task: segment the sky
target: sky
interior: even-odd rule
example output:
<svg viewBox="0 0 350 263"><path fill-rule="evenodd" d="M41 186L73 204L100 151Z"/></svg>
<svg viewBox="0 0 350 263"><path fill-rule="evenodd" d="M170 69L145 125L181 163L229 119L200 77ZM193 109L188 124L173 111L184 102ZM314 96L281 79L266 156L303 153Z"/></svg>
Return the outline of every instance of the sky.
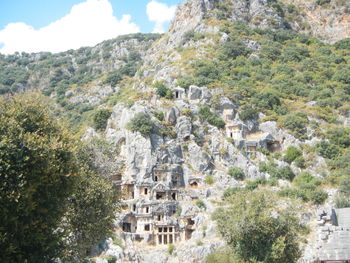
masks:
<svg viewBox="0 0 350 263"><path fill-rule="evenodd" d="M5 54L11 54L15 52L34 52L47 51L55 53L71 49L76 49L83 46L94 46L104 40L113 38L119 35L139 32L146 33L162 33L166 31L171 20L173 19L177 5L184 0L0 0L0 53Z"/></svg>

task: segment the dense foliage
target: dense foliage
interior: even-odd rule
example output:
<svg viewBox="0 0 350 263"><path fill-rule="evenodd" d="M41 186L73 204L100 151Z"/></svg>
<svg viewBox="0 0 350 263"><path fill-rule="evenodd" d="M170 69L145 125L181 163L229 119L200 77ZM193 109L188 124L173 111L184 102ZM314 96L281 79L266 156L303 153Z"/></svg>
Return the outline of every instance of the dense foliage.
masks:
<svg viewBox="0 0 350 263"><path fill-rule="evenodd" d="M227 242L238 260L233 262L264 262L269 263L290 262L294 262L301 256L301 252L299 248L299 240L298 236L302 228L297 217L288 209L278 209L271 193L261 192L249 192L241 191L227 199L229 207L223 209L219 209L215 212L214 217L218 224L218 229ZM207 262L229 262L227 257L232 258L227 255L220 260L217 259L210 261L207 258Z"/></svg>
<svg viewBox="0 0 350 263"><path fill-rule="evenodd" d="M138 113L133 117L127 125L127 128L132 131L136 132L140 132L143 136L147 136L150 135L153 130L153 128L154 124L150 118L150 116L144 113Z"/></svg>
<svg viewBox="0 0 350 263"><path fill-rule="evenodd" d="M112 112L108 109L98 109L95 113L93 117L93 121L94 127L98 130L103 130L106 128L107 124L107 122L109 118L110 117Z"/></svg>
<svg viewBox="0 0 350 263"><path fill-rule="evenodd" d="M0 232L1 262L51 262L55 258L71 255L77 258L85 257L86 249L104 237L110 230L117 201L115 193L109 182L96 174L93 170L89 169L86 159L77 153L77 143L70 137L65 129L49 115L50 110L41 96L26 94L21 96L9 97L2 97L0 105L0 121L4 124L0 128L0 205L1 209ZM84 249L74 251L75 244Z"/></svg>
<svg viewBox="0 0 350 263"><path fill-rule="evenodd" d="M225 122L215 113L211 111L209 107L205 106L200 106L199 114L199 118L203 120L203 121L207 121L210 124L217 127L218 128L224 128L225 126Z"/></svg>

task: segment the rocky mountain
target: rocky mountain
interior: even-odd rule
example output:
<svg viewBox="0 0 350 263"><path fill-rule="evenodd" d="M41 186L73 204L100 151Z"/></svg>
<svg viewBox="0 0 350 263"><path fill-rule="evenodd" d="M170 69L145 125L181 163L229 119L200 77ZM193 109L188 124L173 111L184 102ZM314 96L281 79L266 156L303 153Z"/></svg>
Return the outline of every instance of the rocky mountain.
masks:
<svg viewBox="0 0 350 263"><path fill-rule="evenodd" d="M204 262L207 256L227 243L218 232L212 214L219 207L225 207L225 198L237 189L243 188L252 190L267 189L295 202L302 223L310 226L310 233L306 235L301 262L313 262L319 255L317 251L327 242L326 238L317 235L328 220L320 221L326 214L317 212L343 206L349 197L337 190L347 176L349 152L350 50L349 2L340 0L325 1L255 0L187 0L179 6L169 31L163 35L141 34L118 37L95 46L59 53L17 54L0 57L0 93L36 90L50 97L55 105L54 113L68 120L74 133L86 141L105 140L119 151L106 171L122 193L122 210L117 216L115 236L102 243L92 251L95 262ZM101 157L102 166L108 162ZM344 200L342 206L336 200Z"/></svg>

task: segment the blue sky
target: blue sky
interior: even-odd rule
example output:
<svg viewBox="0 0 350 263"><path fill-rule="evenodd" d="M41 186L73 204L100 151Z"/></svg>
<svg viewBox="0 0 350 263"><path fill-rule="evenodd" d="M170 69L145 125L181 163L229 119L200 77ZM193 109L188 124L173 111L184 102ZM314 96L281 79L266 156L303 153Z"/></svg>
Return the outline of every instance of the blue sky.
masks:
<svg viewBox="0 0 350 263"><path fill-rule="evenodd" d="M69 41L79 32L79 40L72 41L71 48L76 48L80 45L90 45L104 38L110 38L121 34L137 32L161 32L166 30L176 6L184 0L62 0L0 0L0 53L12 53L16 50L29 52L46 51L63 51L64 48L70 49ZM55 41L62 41L62 46L55 45L53 39L51 43L47 40L55 37L54 31L61 36ZM88 40L88 36L83 34L84 30L89 31L96 36L94 40ZM100 31L107 31L106 28L114 28L108 32L103 35ZM33 39L40 39L41 42L35 44ZM76 12L72 12L72 6L76 6ZM109 15L111 10L109 4L113 10L113 14ZM48 26L56 21L55 26ZM19 42L29 42L27 43L19 44ZM67 34L63 33L66 29ZM81 21L78 20L81 15ZM88 20L90 16L92 21ZM86 24L86 28L82 28Z"/></svg>

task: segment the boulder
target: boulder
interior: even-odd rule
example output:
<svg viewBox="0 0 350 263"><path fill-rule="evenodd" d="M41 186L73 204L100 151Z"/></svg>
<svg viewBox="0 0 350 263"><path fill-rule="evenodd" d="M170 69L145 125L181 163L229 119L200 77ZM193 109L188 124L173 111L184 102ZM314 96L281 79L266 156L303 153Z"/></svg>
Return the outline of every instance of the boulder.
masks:
<svg viewBox="0 0 350 263"><path fill-rule="evenodd" d="M185 116L182 116L178 118L178 119L176 127L177 137L181 140L188 140L190 137L192 130L192 124L190 120Z"/></svg>
<svg viewBox="0 0 350 263"><path fill-rule="evenodd" d="M193 169L194 169L200 173L203 173L209 169L212 159L209 155L209 154L203 151L202 150L196 143L192 142L193 143L190 143L188 147L189 157L189 161Z"/></svg>

